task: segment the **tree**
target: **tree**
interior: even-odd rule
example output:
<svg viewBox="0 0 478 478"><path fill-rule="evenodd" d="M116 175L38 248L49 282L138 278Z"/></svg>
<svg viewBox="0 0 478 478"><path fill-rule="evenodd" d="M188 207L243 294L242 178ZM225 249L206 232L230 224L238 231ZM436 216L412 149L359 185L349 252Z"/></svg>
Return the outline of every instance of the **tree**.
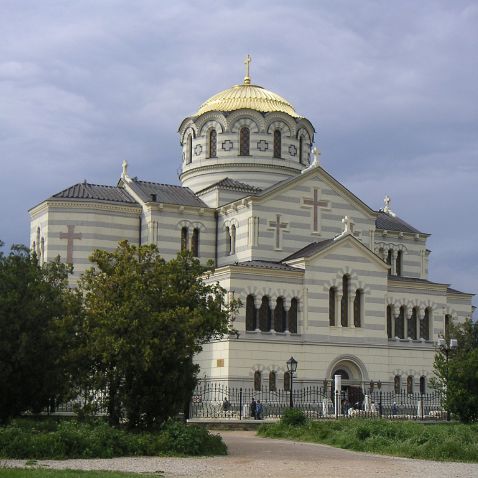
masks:
<svg viewBox="0 0 478 478"><path fill-rule="evenodd" d="M25 246L12 246L9 256L0 252L0 379L1 386L0 399L0 423L4 423L21 412L30 411L36 413L63 397L68 389L68 368L64 360L69 343L64 327L70 308L72 296L68 288L67 280L69 268L57 260L40 266L35 254L31 254Z"/></svg>
<svg viewBox="0 0 478 478"><path fill-rule="evenodd" d="M450 330L446 338L448 343L450 338L458 339L458 349L447 352L440 349L435 356L434 371L436 376L435 387L441 390L445 397L445 409L457 416L463 422L472 422L478 420L478 324L469 319L460 324L450 324Z"/></svg>
<svg viewBox="0 0 478 478"><path fill-rule="evenodd" d="M188 253L178 254L177 259L165 262L154 245L134 246L123 240L114 252L96 250L91 257L94 267L85 272L79 283L79 292L84 298L81 323L85 369L81 375L90 390L103 390L109 419L112 425L117 425L123 417L130 428L155 428L169 417L177 414L189 400L195 385L198 366L193 363L193 356L202 350L202 345L214 338L218 338L230 333L230 317L237 304L233 301L229 304L225 304L225 291L216 284L208 285L203 282L204 267Z"/></svg>

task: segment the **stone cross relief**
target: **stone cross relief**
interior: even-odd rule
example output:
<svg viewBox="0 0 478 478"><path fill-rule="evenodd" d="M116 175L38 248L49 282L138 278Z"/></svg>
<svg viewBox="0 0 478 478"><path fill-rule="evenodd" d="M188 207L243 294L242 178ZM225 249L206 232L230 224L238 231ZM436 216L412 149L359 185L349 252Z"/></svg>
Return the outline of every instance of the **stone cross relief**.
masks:
<svg viewBox="0 0 478 478"><path fill-rule="evenodd" d="M288 225L288 223L282 222L281 221L281 215L277 213L276 217L276 221L269 221L269 230L274 230L275 232L275 249L277 250L281 250L282 240L282 230L285 232L289 232Z"/></svg>
<svg viewBox="0 0 478 478"><path fill-rule="evenodd" d="M330 207L328 201L323 200L319 200L319 190L316 188L314 188L313 198L308 198L306 197L302 198L302 207L312 208L313 218L313 233L320 233L320 209L327 209Z"/></svg>
<svg viewBox="0 0 478 478"><path fill-rule="evenodd" d="M79 233L74 233L75 225L67 225L68 232L66 233L60 232L60 239L67 239L67 253L66 262L69 264L73 264L73 247L75 239L81 240L83 234Z"/></svg>

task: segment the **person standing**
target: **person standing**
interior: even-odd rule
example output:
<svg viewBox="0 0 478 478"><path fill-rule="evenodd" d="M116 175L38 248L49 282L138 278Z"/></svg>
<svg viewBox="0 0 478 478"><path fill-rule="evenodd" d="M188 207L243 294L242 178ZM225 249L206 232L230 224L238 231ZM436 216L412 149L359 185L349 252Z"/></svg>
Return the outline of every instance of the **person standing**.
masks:
<svg viewBox="0 0 478 478"><path fill-rule="evenodd" d="M252 400L250 404L250 416L255 419L256 417L256 402L254 397L252 397Z"/></svg>
<svg viewBox="0 0 478 478"><path fill-rule="evenodd" d="M262 418L263 410L263 406L259 399L258 401L257 399L256 408L256 418L257 420L261 420Z"/></svg>

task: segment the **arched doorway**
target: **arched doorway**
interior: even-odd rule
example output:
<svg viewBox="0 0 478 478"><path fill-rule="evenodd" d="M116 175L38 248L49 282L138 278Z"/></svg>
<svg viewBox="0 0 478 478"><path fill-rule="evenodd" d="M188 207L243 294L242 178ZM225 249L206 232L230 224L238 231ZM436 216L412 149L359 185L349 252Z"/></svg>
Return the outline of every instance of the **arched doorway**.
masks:
<svg viewBox="0 0 478 478"><path fill-rule="evenodd" d="M340 375L342 378L342 384L341 399L342 403L347 403L354 408L363 408L364 393L363 390L363 383L368 379L364 365L360 360L355 357L340 357L329 368L329 376L332 381L332 398L334 397L335 389L335 385L334 381L335 375Z"/></svg>

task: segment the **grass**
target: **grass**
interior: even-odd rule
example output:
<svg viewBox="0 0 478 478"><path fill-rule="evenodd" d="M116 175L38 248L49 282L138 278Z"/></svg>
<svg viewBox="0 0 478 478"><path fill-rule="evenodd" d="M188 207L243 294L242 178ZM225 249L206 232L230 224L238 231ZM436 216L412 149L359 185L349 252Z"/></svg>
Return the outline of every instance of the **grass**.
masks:
<svg viewBox="0 0 478 478"><path fill-rule="evenodd" d="M98 458L110 458L120 456L190 456L223 455L227 454L227 448L220 436L211 434L205 429L198 427L190 427L178 422L169 422L157 432L141 433L113 428L103 421L87 422L80 422L73 420L23 420L15 420L11 425L0 427L0 458L35 459Z"/></svg>
<svg viewBox="0 0 478 478"><path fill-rule="evenodd" d="M125 473L119 472L97 471L65 470L26 469L0 468L0 478L127 478L152 477L159 478L163 475L157 473L153 474L147 474Z"/></svg>
<svg viewBox="0 0 478 478"><path fill-rule="evenodd" d="M288 425L282 422L272 424L262 425L258 432L260 436L326 444L341 448L371 453L438 461L452 461L478 463L478 424L467 425L463 424L427 424L412 422L394 422L383 420L349 419L333 421L308 421L302 426Z"/></svg>

